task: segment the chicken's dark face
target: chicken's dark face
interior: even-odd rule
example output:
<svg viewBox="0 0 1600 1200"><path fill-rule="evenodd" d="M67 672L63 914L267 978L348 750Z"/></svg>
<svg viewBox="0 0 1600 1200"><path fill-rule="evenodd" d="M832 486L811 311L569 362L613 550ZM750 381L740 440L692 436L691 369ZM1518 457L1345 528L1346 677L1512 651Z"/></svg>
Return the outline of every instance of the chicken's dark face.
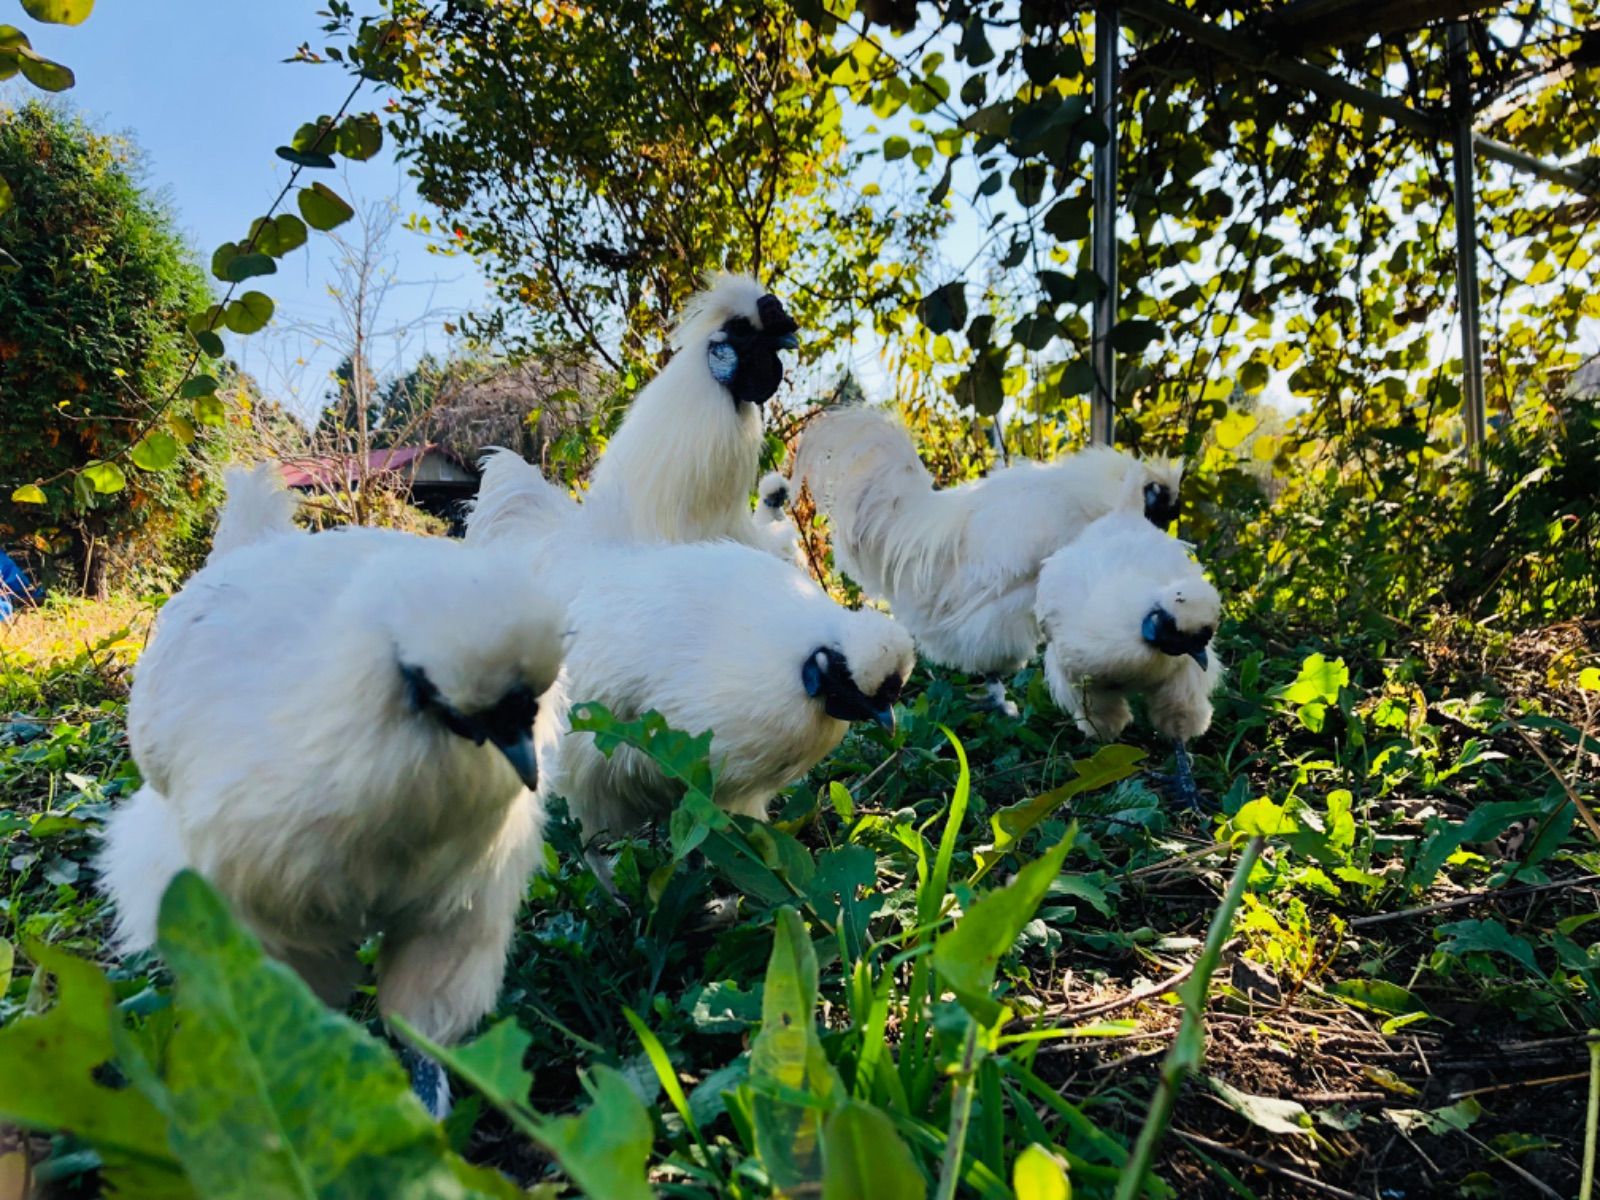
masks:
<svg viewBox="0 0 1600 1200"><path fill-rule="evenodd" d="M1167 656L1189 655L1203 670L1209 667L1208 649L1214 630L1208 625L1188 630L1180 629L1178 621L1170 611L1158 605L1150 610L1143 619L1141 633L1143 641Z"/></svg>
<svg viewBox="0 0 1600 1200"><path fill-rule="evenodd" d="M1167 484L1153 481L1144 486L1144 512L1146 519L1159 528L1165 530L1179 518L1181 510L1181 500Z"/></svg>
<svg viewBox="0 0 1600 1200"><path fill-rule="evenodd" d="M736 407L739 403L762 404L775 393L783 377L783 365L778 354L779 349L793 349L798 346L797 325L774 295L762 296L757 306L757 323L743 316L730 319L712 336L708 350L708 360L712 377L730 392Z"/></svg>
<svg viewBox="0 0 1600 1200"><path fill-rule="evenodd" d="M533 726L538 710L538 700L532 688L525 684L515 685L489 707L470 712L463 712L444 698L422 667L401 665L401 673L404 680L407 701L412 711L437 721L451 733L480 745L490 741L506 758L529 789L537 787L537 769L532 737Z"/></svg>
<svg viewBox="0 0 1600 1200"><path fill-rule="evenodd" d="M843 653L831 647L819 647L808 656L802 668L801 676L807 695L822 700L827 715L845 721L872 720L892 733L895 726L893 706L899 695L904 682L897 673L885 679L872 696L867 696L857 684Z"/></svg>

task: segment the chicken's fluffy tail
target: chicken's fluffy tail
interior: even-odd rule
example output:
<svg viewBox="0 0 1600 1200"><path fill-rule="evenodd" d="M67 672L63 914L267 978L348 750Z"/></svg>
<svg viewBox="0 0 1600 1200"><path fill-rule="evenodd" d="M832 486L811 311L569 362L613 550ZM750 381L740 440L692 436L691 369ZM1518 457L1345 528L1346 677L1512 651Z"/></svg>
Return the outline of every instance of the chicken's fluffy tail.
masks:
<svg viewBox="0 0 1600 1200"><path fill-rule="evenodd" d="M478 494L468 518L466 539L469 544L482 544L508 537L535 538L552 532L577 510L577 506L564 490L546 480L538 469L509 449L497 448L489 451L480 461L482 475Z"/></svg>
<svg viewBox="0 0 1600 1200"><path fill-rule="evenodd" d="M120 953L129 954L155 945L161 897L174 876L188 865L177 818L166 798L146 784L126 803L116 808L107 821L103 845L96 863L103 890L111 897L115 911L115 943Z"/></svg>
<svg viewBox="0 0 1600 1200"><path fill-rule="evenodd" d="M818 507L829 515L836 557L843 569L871 593L888 598L902 586L918 586L917 582L960 533L959 514L950 506L940 504L934 481L917 454L908 429L890 413L865 407L843 407L824 414L807 429L798 451L792 479L808 484Z"/></svg>
<svg viewBox="0 0 1600 1200"><path fill-rule="evenodd" d="M278 463L269 461L253 467L233 466L224 471L226 497L213 538L208 562L215 561L241 548L281 534L296 532L292 517L298 505L298 497L286 488Z"/></svg>

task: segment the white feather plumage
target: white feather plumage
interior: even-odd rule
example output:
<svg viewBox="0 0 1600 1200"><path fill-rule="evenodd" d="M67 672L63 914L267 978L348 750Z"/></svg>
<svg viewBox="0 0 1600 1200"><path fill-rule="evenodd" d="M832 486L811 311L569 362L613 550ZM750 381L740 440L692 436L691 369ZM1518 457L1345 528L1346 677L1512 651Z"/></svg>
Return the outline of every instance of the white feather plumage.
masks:
<svg viewBox="0 0 1600 1200"><path fill-rule="evenodd" d="M1115 739L1133 718L1125 693L1144 693L1152 725L1164 735L1184 741L1206 732L1212 716L1211 696L1220 680L1220 663L1212 651L1204 668L1187 654L1166 655L1142 639L1143 617L1159 606L1173 615L1178 630L1186 634L1216 627L1221 611L1220 597L1185 544L1151 525L1135 506L1104 515L1044 563L1038 579L1037 616L1046 640L1045 677L1054 699L1073 716L1082 732L1100 740Z"/></svg>
<svg viewBox="0 0 1600 1200"><path fill-rule="evenodd" d="M675 356L637 396L597 465L581 513L592 534L627 541L692 542L726 537L756 545L748 494L758 471L763 419L759 405L735 402L727 389L713 379L707 357L709 344L725 320L743 316L760 328L758 304L765 291L753 278L725 274L687 304L672 340Z"/></svg>
<svg viewBox="0 0 1600 1200"><path fill-rule="evenodd" d="M775 556L802 569L806 567L805 557L801 546L798 529L786 511L790 490L789 481L782 473L774 471L763 476L757 486L757 504L752 519L755 528L756 544Z"/></svg>
<svg viewBox="0 0 1600 1200"><path fill-rule="evenodd" d="M846 407L827 412L809 426L798 452L792 479L808 483L819 508L829 515L836 563L871 595L885 599L929 659L968 672L995 676L1017 670L1037 648L1040 633L1033 612L1039 564L1114 505L1129 475L1167 485L1176 496L1182 468L1167 461L1140 460L1107 447L1091 447L1046 465L1024 461L958 487L939 490L919 459L906 428L889 413L863 407Z"/></svg>
<svg viewBox="0 0 1600 1200"><path fill-rule="evenodd" d="M235 541L163 608L152 644L141 660L129 707L130 742L146 784L111 817L99 866L118 913L118 944L127 951L152 944L160 896L174 872L191 865L222 891L271 952L291 963L330 1003L342 1002L356 975L356 943L380 929L379 1002L437 1040L454 1040L491 1008L498 990L513 917L541 848L542 803L495 747L452 734L433 715L412 710L400 664L422 667L445 700L468 714L490 707L519 683L541 695L533 742L546 755L564 715L558 676L563 618L523 557L388 531L359 529L291 536L261 517L276 504L259 474L232 496L221 527L258 530L255 542Z"/></svg>
<svg viewBox="0 0 1600 1200"><path fill-rule="evenodd" d="M276 463L262 463L256 467L230 466L224 472L227 501L220 513L207 562L214 562L240 548L278 534L295 532L293 517L299 502L298 496L284 486Z"/></svg>
<svg viewBox="0 0 1600 1200"><path fill-rule="evenodd" d="M847 723L824 713L822 700L807 694L801 671L814 650L825 646L844 654L856 687L874 696L892 674L904 682L915 663L912 638L889 617L873 610L850 611L835 604L805 575L768 554L730 542L684 546L612 547L589 554L570 611L573 629L563 682L574 702L597 701L625 720L658 710L672 727L694 733L713 730L712 756L721 763L716 800L726 810L765 820L768 802L778 791L801 777L843 740ZM566 797L588 836L623 831L668 812L680 793L648 759L623 747L606 760L588 733L569 733L558 743L550 787Z"/></svg>

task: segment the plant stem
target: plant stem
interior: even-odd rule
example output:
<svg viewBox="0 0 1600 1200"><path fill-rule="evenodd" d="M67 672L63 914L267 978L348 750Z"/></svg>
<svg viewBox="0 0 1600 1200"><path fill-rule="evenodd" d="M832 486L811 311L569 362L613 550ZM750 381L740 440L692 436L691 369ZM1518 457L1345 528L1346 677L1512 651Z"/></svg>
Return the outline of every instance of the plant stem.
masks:
<svg viewBox="0 0 1600 1200"><path fill-rule="evenodd" d="M963 1047L961 1063L952 1100L952 1111L939 1182L934 1200L953 1200L957 1186L975 1090L974 1082L978 1058L978 1023L973 1020L969 1022Z"/></svg>
<svg viewBox="0 0 1600 1200"><path fill-rule="evenodd" d="M1156 1149L1170 1122L1183 1081L1202 1064L1204 1055L1204 1015L1210 978L1216 969L1251 872L1263 846L1263 837L1255 836L1246 844L1224 897L1213 916L1204 945L1189 981L1180 990L1184 1013L1178 1036L1162 1065L1157 1090L1137 1141L1119 1180L1113 1200L1132 1200L1140 1194L1154 1159Z"/></svg>
<svg viewBox="0 0 1600 1200"><path fill-rule="evenodd" d="M1591 1029L1589 1033L1590 1083L1587 1109L1586 1132L1579 1200L1590 1200L1593 1188L1596 1161L1597 1127L1600 1123L1600 1030Z"/></svg>

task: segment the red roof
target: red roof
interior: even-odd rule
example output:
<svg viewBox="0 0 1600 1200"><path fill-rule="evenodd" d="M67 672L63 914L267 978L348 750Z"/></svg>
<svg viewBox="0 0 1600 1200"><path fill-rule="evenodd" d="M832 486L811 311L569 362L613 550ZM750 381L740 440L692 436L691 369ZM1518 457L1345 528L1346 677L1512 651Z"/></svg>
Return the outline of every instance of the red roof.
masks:
<svg viewBox="0 0 1600 1200"><path fill-rule="evenodd" d="M306 488L324 486L341 481L346 483L379 474L400 473L409 467L412 473L427 454L434 452L446 453L436 443L370 451L365 457L365 470L358 455L324 456L289 459L281 462L280 467L286 485L291 488Z"/></svg>

